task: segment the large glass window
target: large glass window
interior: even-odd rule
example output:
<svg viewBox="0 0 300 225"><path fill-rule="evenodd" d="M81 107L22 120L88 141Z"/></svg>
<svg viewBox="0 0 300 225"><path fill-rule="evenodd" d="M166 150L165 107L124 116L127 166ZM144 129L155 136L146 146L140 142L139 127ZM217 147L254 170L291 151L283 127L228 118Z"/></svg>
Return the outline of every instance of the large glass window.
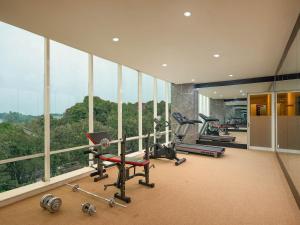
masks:
<svg viewBox="0 0 300 225"><path fill-rule="evenodd" d="M83 154L85 149L79 149L79 150L62 153L51 155L51 160L50 158L51 166L51 177L70 172L88 166L88 159L87 154Z"/></svg>
<svg viewBox="0 0 300 225"><path fill-rule="evenodd" d="M43 37L34 34L7 24L0 22L0 160L10 158L42 152L44 148L43 103L44 85L44 41Z"/></svg>
<svg viewBox="0 0 300 225"><path fill-rule="evenodd" d="M161 80L157 79L157 115L160 116L162 120L164 120L166 119L165 114L165 106L166 102L165 89L165 82Z"/></svg>
<svg viewBox="0 0 300 225"><path fill-rule="evenodd" d="M118 132L118 65L110 61L94 56L94 131L97 132L102 131L106 131L110 134L112 139L116 140Z"/></svg>
<svg viewBox="0 0 300 225"><path fill-rule="evenodd" d="M145 135L149 133L153 133L154 128L153 127L153 81L153 77L149 76L150 75L143 74L142 77L142 122L143 134Z"/></svg>
<svg viewBox="0 0 300 225"><path fill-rule="evenodd" d="M157 116L160 117L161 120L164 121L166 120L166 113L165 109L166 103L165 83L165 81L157 79ZM165 135L164 133L160 139L163 143L165 140ZM163 133L166 130L162 130Z"/></svg>
<svg viewBox="0 0 300 225"><path fill-rule="evenodd" d="M8 163L0 165L0 192L8 191L9 190L26 185L41 181L44 176L44 158L42 157L38 157L40 158L37 158Z"/></svg>
<svg viewBox="0 0 300 225"><path fill-rule="evenodd" d="M13 26L0 22L0 156L0 160L44 152L44 38ZM89 114L88 93L88 54L81 51L51 40L50 48L50 146L52 151L87 145L88 141L85 134L89 130L88 123ZM94 96L94 132L106 130L110 133L113 140L117 140L118 128L118 64L98 57L93 56ZM41 181L44 175L44 158L38 155L31 159L0 164L0 192L36 182ZM138 116L138 72L122 65L122 120L123 132L128 138L138 136L139 121ZM56 154L51 154L50 165L51 177L55 176L88 166L88 155L83 154L84 148L80 149L69 150ZM154 112L153 95L153 77L142 74L142 92L143 134L153 133L153 116ZM164 121L166 118L166 103L165 82L157 79L157 113ZM139 138L127 141L127 153L138 151ZM117 153L117 143L113 143L106 151L110 153ZM169 105L171 111L171 102L169 97Z"/></svg>
<svg viewBox="0 0 300 225"><path fill-rule="evenodd" d="M169 113L168 111L169 115L169 120L171 117L171 110L172 112L171 108L172 104L171 106L172 101L171 97L172 97L171 93L171 89L172 87L171 83L167 83L168 91L168 105Z"/></svg>
<svg viewBox="0 0 300 225"><path fill-rule="evenodd" d="M127 137L131 137L138 136L138 73L137 71L127 67L123 66L122 67L122 103L123 101L122 108L123 134L126 134ZM138 141L130 141L127 145L127 149L132 149L129 151L138 151Z"/></svg>
<svg viewBox="0 0 300 225"><path fill-rule="evenodd" d="M168 115L169 121L168 134L169 136L168 141L171 141L172 139L172 132L170 131L171 129L171 116L172 118L171 113L172 109L171 108L172 104L170 103L172 102L171 99L172 95L171 94L171 83L167 83L168 93L168 103L167 101L168 107Z"/></svg>
<svg viewBox="0 0 300 225"><path fill-rule="evenodd" d="M123 126L123 133L127 135L127 137L139 136L138 135L138 72L130 68L123 66L122 69L122 99L123 103L122 110L123 116L122 114Z"/></svg>
<svg viewBox="0 0 300 225"><path fill-rule="evenodd" d="M88 131L88 54L78 50L56 42L51 40L50 45L50 64L51 104L50 109L51 107L51 150L55 150L88 144L88 141L84 133Z"/></svg>
<svg viewBox="0 0 300 225"><path fill-rule="evenodd" d="M130 141L126 141L126 154L131 154L129 153L137 152L139 149L138 150L139 140L128 140Z"/></svg>

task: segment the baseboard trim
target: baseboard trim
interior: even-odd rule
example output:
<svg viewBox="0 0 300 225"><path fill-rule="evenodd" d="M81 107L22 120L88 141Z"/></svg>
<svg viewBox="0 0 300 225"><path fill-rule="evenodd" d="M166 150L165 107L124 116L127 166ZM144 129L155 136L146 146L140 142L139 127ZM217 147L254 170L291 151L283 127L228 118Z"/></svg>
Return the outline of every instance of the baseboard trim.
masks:
<svg viewBox="0 0 300 225"><path fill-rule="evenodd" d="M37 182L17 188L4 192L0 193L0 208L14 203L33 196L41 193L64 185L67 183L75 181L83 178L89 176L90 173L96 169L89 167L85 167L80 169L76 170L60 175L51 178L49 182L45 182L41 181ZM112 168L116 164L108 162L104 162L106 169ZM129 156L135 156L140 154L144 151L139 151L126 155Z"/></svg>
<svg viewBox="0 0 300 225"><path fill-rule="evenodd" d="M199 144L215 146L219 146L233 148L243 149L247 149L247 144L243 144L234 142L227 142L213 141L201 140L197 140L196 143Z"/></svg>

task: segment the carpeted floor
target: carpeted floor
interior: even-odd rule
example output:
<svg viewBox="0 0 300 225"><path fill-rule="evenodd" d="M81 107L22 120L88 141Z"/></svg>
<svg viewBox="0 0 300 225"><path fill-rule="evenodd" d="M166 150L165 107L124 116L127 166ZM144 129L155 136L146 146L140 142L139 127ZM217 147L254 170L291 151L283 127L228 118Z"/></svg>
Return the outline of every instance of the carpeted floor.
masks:
<svg viewBox="0 0 300 225"><path fill-rule="evenodd" d="M236 138L235 142L243 144L247 144L247 132L230 132L230 136L232 136L236 137Z"/></svg>
<svg viewBox="0 0 300 225"><path fill-rule="evenodd" d="M138 179L130 180L127 185L128 195L132 197L132 203L126 208L110 208L101 201L92 198L80 193L73 193L69 187L63 186L50 192L63 198L63 205L59 213L51 214L41 209L39 205L39 200L42 194L0 209L0 225L11 225L15 224L22 225L78 225L98 224L141 225L147 224L172 225L180 224L187 225L251 225L300 225L300 211L297 207L283 174L276 159L275 154L267 152L227 149L224 158L214 158L196 155L180 155L187 158L187 162L177 167L171 161L153 161L157 167L151 171L152 180L156 183L156 187L152 189L146 188L137 184ZM115 191L114 187L104 192L102 184L112 182L115 177L115 168L109 171L110 178L99 183L95 183L88 177L77 182L81 187L104 196L111 196ZM91 217L83 214L80 209L80 204L86 201L96 204L97 214Z"/></svg>
<svg viewBox="0 0 300 225"><path fill-rule="evenodd" d="M280 152L279 155L286 168L288 173L292 180L298 192L300 193L300 151L299 149L299 153L290 153Z"/></svg>

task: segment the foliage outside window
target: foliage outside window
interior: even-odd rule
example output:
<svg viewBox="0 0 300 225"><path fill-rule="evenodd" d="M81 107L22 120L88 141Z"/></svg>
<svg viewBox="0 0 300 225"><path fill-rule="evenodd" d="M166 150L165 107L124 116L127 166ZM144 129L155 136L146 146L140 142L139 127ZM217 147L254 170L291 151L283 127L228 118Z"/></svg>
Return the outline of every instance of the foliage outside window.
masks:
<svg viewBox="0 0 300 225"><path fill-rule="evenodd" d="M112 140L116 140L118 136L118 74L118 65L110 61L94 56L94 62L93 60L94 70L94 131L96 132L105 131L109 133Z"/></svg>
<svg viewBox="0 0 300 225"><path fill-rule="evenodd" d="M50 96L51 102L50 106L51 112L51 125L50 140L51 150L56 150L89 144L85 135L88 130L88 54L78 50L56 42L52 41L50 43L50 78L51 92Z"/></svg>
<svg viewBox="0 0 300 225"><path fill-rule="evenodd" d="M44 151L44 126L43 113L44 73L44 41L43 37L37 35L4 23L0 22L0 160L41 153ZM24 185L33 183L41 180L43 173L43 157L34 159L8 163L0 165L0 192L9 190Z"/></svg>
<svg viewBox="0 0 300 225"><path fill-rule="evenodd" d="M0 160L22 156L30 156L34 154L44 152L44 38L18 28L0 22L0 156ZM54 41L50 41L50 146L52 151L81 146L89 144L85 134L89 129L88 123L89 111L88 84L88 54L78 50ZM94 132L106 130L110 133L113 141L117 139L118 129L118 64L93 56L94 97L93 101L94 121ZM0 165L0 192L5 191L42 180L44 173L44 156L31 159L18 161ZM138 72L122 65L122 107L123 133L130 137L138 136ZM50 170L51 177L66 173L84 167L88 165L88 156L83 154L83 148L72 151L50 155ZM143 134L153 133L153 115L154 111L153 96L153 77L142 74L142 120ZM166 101L165 96L164 81L157 80L157 113L165 120L165 107ZM139 139L127 141L127 153L137 151ZM117 153L117 144L112 144L107 151L111 153ZM18 51L10 51L14 48Z"/></svg>

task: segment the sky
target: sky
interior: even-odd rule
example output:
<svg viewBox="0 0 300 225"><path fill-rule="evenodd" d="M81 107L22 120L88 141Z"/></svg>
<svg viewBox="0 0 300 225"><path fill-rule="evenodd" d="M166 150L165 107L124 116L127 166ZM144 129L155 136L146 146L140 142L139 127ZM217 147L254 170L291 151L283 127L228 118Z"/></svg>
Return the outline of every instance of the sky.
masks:
<svg viewBox="0 0 300 225"><path fill-rule="evenodd" d="M0 22L0 112L7 112L11 111L29 115L43 115L44 81L44 38L40 36L16 27ZM88 95L88 54L79 50L70 47L51 40L50 43L50 102L51 113L62 113L68 108L78 102L82 102L84 97ZM113 62L94 56L94 95L110 101L117 102L117 64ZM128 67L122 66L123 76L123 81L122 98L123 102L138 102L138 72ZM143 103L152 100L153 92L153 78L147 75L143 75L143 91L142 95ZM158 79L158 101L162 100L164 95L163 82Z"/></svg>

